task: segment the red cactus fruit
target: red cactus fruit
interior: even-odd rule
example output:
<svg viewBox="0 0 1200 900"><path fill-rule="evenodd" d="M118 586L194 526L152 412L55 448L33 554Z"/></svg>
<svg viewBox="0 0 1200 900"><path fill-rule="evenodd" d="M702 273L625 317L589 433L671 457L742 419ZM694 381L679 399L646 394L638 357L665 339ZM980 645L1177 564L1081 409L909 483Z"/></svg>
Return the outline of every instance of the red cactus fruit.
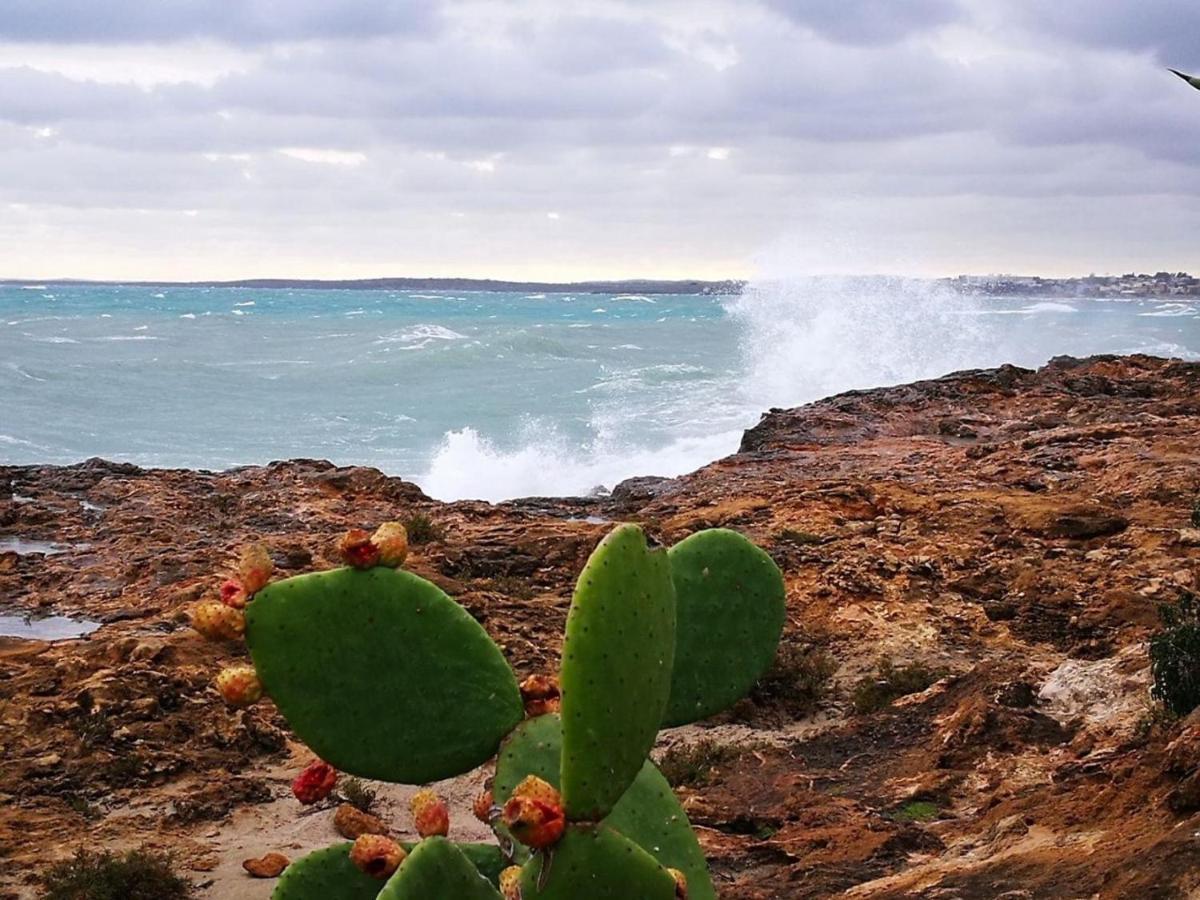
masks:
<svg viewBox="0 0 1200 900"><path fill-rule="evenodd" d="M520 866L509 866L501 871L499 878L499 884L504 900L521 900L520 880L522 871Z"/></svg>
<svg viewBox="0 0 1200 900"><path fill-rule="evenodd" d="M410 800L410 809L413 815L416 829L422 838L434 836L446 836L449 829L449 811L446 802L431 789L426 788L418 791Z"/></svg>
<svg viewBox="0 0 1200 900"><path fill-rule="evenodd" d="M243 584L236 578L229 578L220 585L220 598L222 603L236 609L244 609L248 601L249 597Z"/></svg>
<svg viewBox="0 0 1200 900"><path fill-rule="evenodd" d="M406 560L409 548L407 532L404 526L397 522L387 522L380 525L372 536L371 541L379 550L379 563L384 566L397 567L401 566Z"/></svg>
<svg viewBox="0 0 1200 900"><path fill-rule="evenodd" d="M267 585L274 570L274 566L266 546L260 543L254 543L243 548L240 556L237 576L247 595L252 596L262 590Z"/></svg>
<svg viewBox="0 0 1200 900"><path fill-rule="evenodd" d="M483 790L475 799L473 803L473 814L482 824L490 824L493 816L494 798L492 790L489 788Z"/></svg>
<svg viewBox="0 0 1200 900"><path fill-rule="evenodd" d="M561 705L561 691L557 677L549 675L533 675L528 677L520 684L520 691L524 703L526 715L531 718L549 713L558 712Z"/></svg>
<svg viewBox="0 0 1200 900"><path fill-rule="evenodd" d="M372 542L371 537L364 529L352 529L343 536L338 545L338 554L344 564L360 569L368 569L380 564L380 549Z"/></svg>
<svg viewBox="0 0 1200 900"><path fill-rule="evenodd" d="M523 843L535 849L541 849L554 844L560 839L565 828L565 817L560 794L552 785L534 775L530 775L517 785L502 811L502 820L514 836Z"/></svg>
<svg viewBox="0 0 1200 900"><path fill-rule="evenodd" d="M242 637L245 629L245 618L242 611L214 601L198 604L193 611L191 623L194 629L209 640L232 640Z"/></svg>
<svg viewBox="0 0 1200 900"><path fill-rule="evenodd" d="M370 876L381 880L390 877L399 867L407 855L402 846L388 837L374 834L363 834L355 840L350 853L350 860L359 870Z"/></svg>
<svg viewBox="0 0 1200 900"><path fill-rule="evenodd" d="M227 668L220 672L216 679L216 687L227 704L234 707L246 707L255 703L262 697L263 687L253 667L242 665Z"/></svg>
<svg viewBox="0 0 1200 900"><path fill-rule="evenodd" d="M318 759L307 765L294 780L292 784L292 791L297 800L304 805L310 805L325 799L335 788L339 774L336 769L324 761Z"/></svg>
<svg viewBox="0 0 1200 900"><path fill-rule="evenodd" d="M687 880L686 876L681 870L673 868L668 868L668 872L671 874L675 881L675 896L676 900L687 900L688 892Z"/></svg>

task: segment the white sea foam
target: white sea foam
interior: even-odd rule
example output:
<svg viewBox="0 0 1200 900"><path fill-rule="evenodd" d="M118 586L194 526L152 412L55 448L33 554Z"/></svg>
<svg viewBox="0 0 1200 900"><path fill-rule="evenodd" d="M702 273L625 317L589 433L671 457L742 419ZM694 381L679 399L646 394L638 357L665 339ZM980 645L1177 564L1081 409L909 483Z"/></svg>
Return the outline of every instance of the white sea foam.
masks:
<svg viewBox="0 0 1200 900"><path fill-rule="evenodd" d="M436 324L418 324L411 327L390 332L377 338L373 343L377 345L399 344L404 350L414 350L421 349L437 341L450 341L467 340L468 336Z"/></svg>
<svg viewBox="0 0 1200 900"><path fill-rule="evenodd" d="M969 314L978 315L1026 315L1075 313L1079 311L1077 307L1065 303L1050 301L1042 301L1015 309L982 307L971 310Z"/></svg>
<svg viewBox="0 0 1200 900"><path fill-rule="evenodd" d="M581 495L601 486L610 487L633 474L648 473L669 476L680 475L737 450L741 431L679 438L661 447L610 444L603 441L581 446L552 438L528 440L511 450L500 449L470 427L447 433L428 470L416 480L428 494L442 500L481 499L495 502L515 497Z"/></svg>
<svg viewBox="0 0 1200 900"><path fill-rule="evenodd" d="M1139 313L1137 314L1142 317L1178 317L1195 315L1197 311L1196 307L1185 303L1169 303L1163 305L1152 311Z"/></svg>

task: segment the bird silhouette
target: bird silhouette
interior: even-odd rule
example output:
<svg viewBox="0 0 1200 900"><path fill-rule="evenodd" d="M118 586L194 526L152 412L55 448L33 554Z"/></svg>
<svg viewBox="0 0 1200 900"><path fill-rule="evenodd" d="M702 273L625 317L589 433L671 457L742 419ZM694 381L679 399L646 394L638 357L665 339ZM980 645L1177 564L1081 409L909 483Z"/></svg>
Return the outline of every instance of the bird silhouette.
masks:
<svg viewBox="0 0 1200 900"><path fill-rule="evenodd" d="M1182 79L1194 88L1200 90L1200 77L1192 76L1174 69L1168 68L1168 70Z"/></svg>

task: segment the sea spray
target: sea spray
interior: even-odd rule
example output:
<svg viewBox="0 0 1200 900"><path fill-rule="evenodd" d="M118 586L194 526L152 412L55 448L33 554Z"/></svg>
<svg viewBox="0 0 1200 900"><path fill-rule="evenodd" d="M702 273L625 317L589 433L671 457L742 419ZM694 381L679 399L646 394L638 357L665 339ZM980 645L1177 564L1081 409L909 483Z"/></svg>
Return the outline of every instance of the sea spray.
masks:
<svg viewBox="0 0 1200 900"><path fill-rule="evenodd" d="M320 457L342 465L370 465L414 481L440 499L579 494L637 475L680 475L735 451L742 432L772 406L792 406L831 394L1002 363L1037 366L1055 355L1140 352L1200 359L1200 313L1187 297L1116 297L1100 300L1058 294L968 298L947 285L897 279L762 278L739 296L657 295L644 299L603 295L366 291L55 285L53 302L37 291L0 288L0 464L72 463L95 456L153 466L217 469L295 457Z"/></svg>
<svg viewBox="0 0 1200 900"><path fill-rule="evenodd" d="M960 295L933 282L886 278L837 278L821 277L758 282L748 285L741 295L729 299L726 308L737 329L743 371L738 384L748 416L772 407L797 405L848 390L902 383L986 364L990 357L985 330L971 314L979 309L981 301Z"/></svg>

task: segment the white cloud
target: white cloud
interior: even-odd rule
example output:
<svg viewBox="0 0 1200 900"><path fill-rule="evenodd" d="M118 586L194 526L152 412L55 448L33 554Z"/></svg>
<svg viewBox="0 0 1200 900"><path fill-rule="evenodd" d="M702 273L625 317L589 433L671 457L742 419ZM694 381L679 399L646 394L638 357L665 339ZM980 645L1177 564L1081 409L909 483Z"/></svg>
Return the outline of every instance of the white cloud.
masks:
<svg viewBox="0 0 1200 900"><path fill-rule="evenodd" d="M277 152L283 155L303 162L339 166L358 166L367 161L367 156L360 152L321 148L298 147L282 148Z"/></svg>

